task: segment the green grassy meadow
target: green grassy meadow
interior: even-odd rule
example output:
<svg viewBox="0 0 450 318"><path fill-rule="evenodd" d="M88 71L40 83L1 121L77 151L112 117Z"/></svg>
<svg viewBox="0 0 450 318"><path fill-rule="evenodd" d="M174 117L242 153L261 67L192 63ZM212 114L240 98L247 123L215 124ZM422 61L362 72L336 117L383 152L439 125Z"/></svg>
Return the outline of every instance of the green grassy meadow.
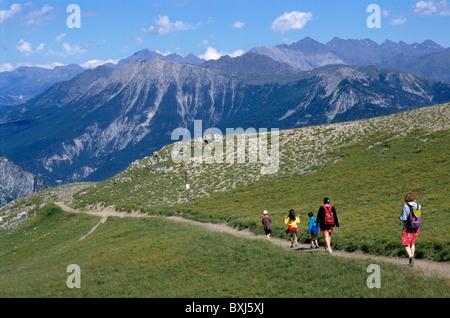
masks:
<svg viewBox="0 0 450 318"><path fill-rule="evenodd" d="M423 224L416 249L416 257L448 262L450 258L450 248L448 241L450 237L449 222L450 212L446 200L446 194L450 192L448 173L450 136L448 131L427 134L417 131L406 137L390 141L368 150L364 147L357 146L342 150L341 154L346 159L313 173L275 178L269 182L260 181L253 184L193 201L190 209L186 208L186 204L178 205L172 208L186 216L205 221L226 222L242 228L250 228L259 233L264 233L260 220L263 210L268 210L273 220L274 235L284 237L284 218L292 207L301 217L302 241L306 240L307 224L309 220L307 214L311 211L316 215L324 197L329 197L336 208L341 227L336 229L332 243L335 248L349 251L360 250L368 253L392 256L405 256L406 254L401 244L402 223L399 219L406 191L414 190L423 209Z"/></svg>
<svg viewBox="0 0 450 318"><path fill-rule="evenodd" d="M99 217L65 212L50 203L43 207L34 209L26 220L13 230L0 232L0 297L65 297L85 297L218 298L238 298L361 297L448 297L448 280L425 276L391 264L377 263L381 268L381 288L368 288L366 282L369 276L366 268L374 261L352 260L331 256L324 253L298 253L280 248L264 240L241 239L227 234L212 232L194 225L178 224L163 218L123 218L111 217L84 240L78 240L99 222ZM67 288L66 281L70 274L66 269L71 264L79 264L81 272L81 288Z"/></svg>

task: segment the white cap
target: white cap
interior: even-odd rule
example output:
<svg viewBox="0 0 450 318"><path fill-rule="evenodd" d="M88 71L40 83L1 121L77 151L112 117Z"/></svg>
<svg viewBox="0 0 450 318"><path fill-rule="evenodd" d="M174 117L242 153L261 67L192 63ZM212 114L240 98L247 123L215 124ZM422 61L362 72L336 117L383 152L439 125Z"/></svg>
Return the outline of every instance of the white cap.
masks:
<svg viewBox="0 0 450 318"><path fill-rule="evenodd" d="M263 213L264 215L268 214L268 211L266 209Z"/></svg>

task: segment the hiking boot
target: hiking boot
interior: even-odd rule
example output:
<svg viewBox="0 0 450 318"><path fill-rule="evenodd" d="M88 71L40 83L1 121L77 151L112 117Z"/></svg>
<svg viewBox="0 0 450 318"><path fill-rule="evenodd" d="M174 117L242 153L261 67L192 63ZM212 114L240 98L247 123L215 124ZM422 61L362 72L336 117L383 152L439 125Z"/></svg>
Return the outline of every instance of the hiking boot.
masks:
<svg viewBox="0 0 450 318"><path fill-rule="evenodd" d="M412 267L414 266L414 261L413 257L410 257L409 262L409 266Z"/></svg>
<svg viewBox="0 0 450 318"><path fill-rule="evenodd" d="M312 245L311 244L310 249L314 249L315 247L316 246Z"/></svg>
<svg viewBox="0 0 450 318"><path fill-rule="evenodd" d="M318 243L315 247L316 249L320 247L319 246Z"/></svg>

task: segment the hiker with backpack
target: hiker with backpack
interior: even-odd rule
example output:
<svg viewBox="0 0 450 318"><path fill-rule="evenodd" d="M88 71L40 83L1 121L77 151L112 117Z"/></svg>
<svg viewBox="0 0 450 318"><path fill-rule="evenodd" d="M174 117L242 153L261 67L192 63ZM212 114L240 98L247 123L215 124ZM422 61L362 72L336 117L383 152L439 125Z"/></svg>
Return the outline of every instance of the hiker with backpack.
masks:
<svg viewBox="0 0 450 318"><path fill-rule="evenodd" d="M289 212L289 216L287 218L285 215L285 223L288 227L287 233L290 233L291 247L297 246L297 242L298 224L300 223L300 219L299 216L296 216L294 211L292 208Z"/></svg>
<svg viewBox="0 0 450 318"><path fill-rule="evenodd" d="M319 209L317 217L317 222L319 225L320 230L324 235L326 246L326 251L332 254L331 245L331 234L335 226L339 227L339 224L336 211L334 206L330 205L330 199L325 197L324 204Z"/></svg>
<svg viewBox="0 0 450 318"><path fill-rule="evenodd" d="M309 212L308 215L310 218L308 225L308 231L307 233L311 241L311 244L310 249L319 248L318 241L318 236L319 228L317 224L317 219L314 217L312 212Z"/></svg>
<svg viewBox="0 0 450 318"><path fill-rule="evenodd" d="M414 260L415 244L420 231L421 223L421 208L420 204L416 203L416 195L412 192L408 192L405 197L405 202L400 216L400 220L403 221L402 244L404 246L409 258L409 266L414 266Z"/></svg>

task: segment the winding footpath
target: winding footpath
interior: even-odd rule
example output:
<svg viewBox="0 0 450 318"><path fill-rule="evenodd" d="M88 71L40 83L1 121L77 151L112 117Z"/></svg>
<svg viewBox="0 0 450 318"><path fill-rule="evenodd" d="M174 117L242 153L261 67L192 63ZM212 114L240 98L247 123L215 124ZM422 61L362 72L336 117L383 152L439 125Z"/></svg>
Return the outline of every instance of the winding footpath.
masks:
<svg viewBox="0 0 450 318"><path fill-rule="evenodd" d="M98 211L82 211L76 210L61 202L54 203L67 212L76 213L82 213L101 217L100 222L93 227L90 231L79 240L83 240L96 230L102 224L106 223L108 217L116 217L153 218L162 217L177 222L181 222L203 227L211 231L227 233L237 237L249 239L266 239L265 235L258 235L248 230L239 230L224 224L206 223L187 219L177 216L154 216L138 212L126 213L105 209ZM336 256L357 259L368 259L378 261L391 263L403 267L408 270L421 271L426 275L435 276L439 276L445 278L450 278L450 266L449 262L437 262L426 260L415 260L414 267L409 267L407 258L382 256L366 254L362 252L349 252L334 250L331 256ZM308 244L298 243L297 247L290 249L290 241L278 238L271 238L270 241L274 244L293 251L318 252L325 252L323 248L310 250Z"/></svg>

